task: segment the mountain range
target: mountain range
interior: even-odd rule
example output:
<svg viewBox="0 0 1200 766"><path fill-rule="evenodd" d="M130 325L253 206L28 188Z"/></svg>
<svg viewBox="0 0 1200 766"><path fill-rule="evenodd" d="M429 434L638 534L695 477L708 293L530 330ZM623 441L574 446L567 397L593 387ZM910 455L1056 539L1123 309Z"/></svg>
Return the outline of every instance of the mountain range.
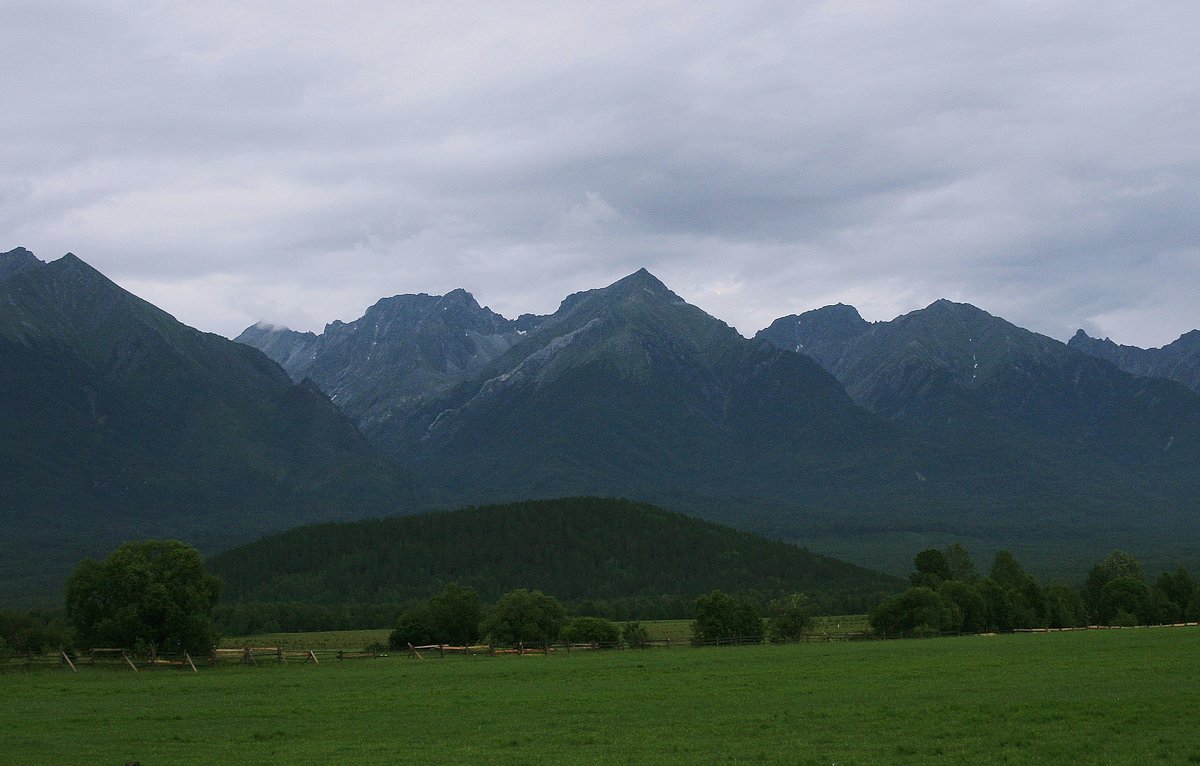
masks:
<svg viewBox="0 0 1200 766"><path fill-rule="evenodd" d="M1181 383L1195 392L1200 392L1200 331L1192 330L1173 342L1160 348L1144 349L1132 346L1119 345L1107 338L1102 340L1091 338L1081 329L1068 342L1069 346L1089 355L1109 361L1121 369L1134 375L1169 379Z"/></svg>
<svg viewBox="0 0 1200 766"><path fill-rule="evenodd" d="M1067 572L1118 546L1167 563L1195 559L1197 550L1180 532L1197 530L1197 464L1200 457L1200 397L1175 381L1138 375L970 306L942 300L890 322L867 323L851 306L833 306L778 320L750 340L685 301L643 269L607 287L569 296L553 315L504 320L463 293L385 298L354 324L334 323L317 337L256 325L238 338L270 353L297 381L318 368L317 382L352 414L369 439L393 459L415 468L449 505L586 493L628 496L811 546L862 564L901 572L914 548L960 540L986 552L1010 546L1035 566Z"/></svg>
<svg viewBox="0 0 1200 766"><path fill-rule="evenodd" d="M258 323L232 341L194 330L128 293L72 255L47 264L20 248L0 256L0 512L10 532L0 543L0 583L12 593L43 591L75 561L130 537L179 536L211 552L300 524L541 498L588 495L632 498L809 547L866 566L902 574L915 550L960 541L980 558L1007 547L1040 573L1077 573L1115 547L1132 551L1150 567L1200 563L1200 396L1177 378L1185 363L1128 369L1080 347L1029 332L972 306L942 301L889 322L867 322L850 306L833 306L778 320L751 339L690 304L644 269L606 287L568 296L553 314L505 319L464 292L384 297L355 322L333 322L319 335Z"/></svg>

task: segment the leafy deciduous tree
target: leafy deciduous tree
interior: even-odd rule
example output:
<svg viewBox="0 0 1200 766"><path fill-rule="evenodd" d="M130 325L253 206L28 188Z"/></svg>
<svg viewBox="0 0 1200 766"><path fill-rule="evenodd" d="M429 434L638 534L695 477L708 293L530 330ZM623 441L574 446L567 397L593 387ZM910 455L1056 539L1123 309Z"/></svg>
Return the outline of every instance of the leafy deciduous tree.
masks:
<svg viewBox="0 0 1200 766"><path fill-rule="evenodd" d="M1045 590L1046 612L1046 620L1048 627L1056 628L1079 627L1086 625L1088 614L1082 598L1079 592L1070 586L1058 584L1048 586Z"/></svg>
<svg viewBox="0 0 1200 766"><path fill-rule="evenodd" d="M84 647L107 646L142 650L154 647L161 651L207 652L217 640L212 621L212 612L220 591L221 580L207 573L204 560L197 550L180 541L151 541L125 543L101 562L86 558L68 580L66 588L66 614L76 630L80 642Z"/></svg>
<svg viewBox="0 0 1200 766"><path fill-rule="evenodd" d="M924 587L914 587L877 605L869 614L869 621L874 630L889 635L908 633L933 633L956 629L959 619L949 603L934 590Z"/></svg>
<svg viewBox="0 0 1200 766"><path fill-rule="evenodd" d="M1125 575L1109 580L1101 589L1098 606L1098 614L1102 624L1115 625L1131 625L1149 622L1151 607L1151 592L1143 581L1133 576Z"/></svg>
<svg viewBox="0 0 1200 766"><path fill-rule="evenodd" d="M472 588L457 584L451 584L430 599L428 605L435 640L442 642L461 645L475 642L480 636L480 626L483 616L483 612L478 593Z"/></svg>
<svg viewBox="0 0 1200 766"><path fill-rule="evenodd" d="M987 604L983 596L975 586L969 583L957 580L950 580L943 583L938 591L944 599L955 606L957 610L958 622L956 629L969 632L977 632L985 630L987 625Z"/></svg>
<svg viewBox="0 0 1200 766"><path fill-rule="evenodd" d="M695 617L692 627L693 637L702 640L724 640L738 637L761 638L763 634L763 626L754 604L747 599L736 598L720 590L716 590L695 599Z"/></svg>
<svg viewBox="0 0 1200 766"><path fill-rule="evenodd" d="M794 593L782 598L771 601L768 608L767 636L773 641L799 640L808 632L812 625L815 608L808 596L802 593Z"/></svg>
<svg viewBox="0 0 1200 766"><path fill-rule="evenodd" d="M1173 574L1163 572L1155 583L1153 594L1155 621L1166 623L1192 619L1196 614L1191 608L1196 599L1197 589L1195 584L1187 570L1182 566Z"/></svg>
<svg viewBox="0 0 1200 766"><path fill-rule="evenodd" d="M437 643L464 645L479 640L482 609L477 591L472 588L458 584L451 584L425 602L405 609L397 619L396 627L389 638L389 644L392 649L402 648L409 644L422 645Z"/></svg>
<svg viewBox="0 0 1200 766"><path fill-rule="evenodd" d="M974 563L966 549L960 543L953 543L946 548L945 557L951 573L951 579L963 581L972 582L977 579L977 575Z"/></svg>
<svg viewBox="0 0 1200 766"><path fill-rule="evenodd" d="M552 640L557 638L566 620L565 610L557 600L541 592L518 589L505 594L490 611L481 626L482 632L494 642L501 644L529 643Z"/></svg>
<svg viewBox="0 0 1200 766"><path fill-rule="evenodd" d="M1108 608L1103 592L1108 583L1118 578L1127 577L1144 582L1144 575L1139 562L1129 553L1115 549L1099 564L1092 568L1088 575L1085 587L1084 598L1093 619L1104 624L1110 623L1114 616Z"/></svg>
<svg viewBox="0 0 1200 766"><path fill-rule="evenodd" d="M921 586L935 589L943 582L952 578L952 574L949 563L944 553L937 549L927 549L918 553L914 560L915 571L910 576L910 581L913 587Z"/></svg>

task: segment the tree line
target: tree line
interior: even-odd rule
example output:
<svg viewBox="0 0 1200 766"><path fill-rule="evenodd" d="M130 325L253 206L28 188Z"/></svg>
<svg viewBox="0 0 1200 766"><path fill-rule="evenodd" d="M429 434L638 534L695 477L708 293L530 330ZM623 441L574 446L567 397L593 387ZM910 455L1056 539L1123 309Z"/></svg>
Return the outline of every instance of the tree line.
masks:
<svg viewBox="0 0 1200 766"><path fill-rule="evenodd" d="M452 584L426 601L406 609L399 617L388 643L394 649L433 644L468 645L484 640L494 645L533 644L556 641L640 645L647 641L647 630L635 619L620 624L592 614L568 618L567 611L557 599L535 590L517 589L505 594L490 608L485 609L477 592L468 586ZM815 608L813 603L805 594L795 593L770 601L766 624L753 600L716 590L693 599L692 637L700 640L761 639L765 636L774 641L794 640L803 636L811 626Z"/></svg>
<svg viewBox="0 0 1200 766"><path fill-rule="evenodd" d="M1068 628L1090 624L1131 625L1193 621L1200 618L1200 588L1183 566L1149 583L1136 557L1116 550L1089 571L1081 587L1040 583L1007 551L998 551L986 576L979 574L969 554L960 544L918 552L907 590L880 602L868 615L872 631L884 635L998 631L1025 628ZM221 628L213 617L222 582L208 572L197 550L177 541L145 541L124 544L103 561L84 560L67 583L64 610L0 611L0 658L62 647L118 647L138 651L203 653L213 646ZM577 602L572 609L543 591L518 588L504 593L489 606L474 587L452 582L429 598L396 608L368 605L359 613L344 612L338 618L346 622L371 621L370 628L391 624L393 646L487 641L497 644L559 640L640 643L646 638L637 614L620 621L596 613L594 601ZM771 598L713 590L688 602L694 638L705 641L741 638L793 639L804 636L820 606L798 591ZM330 617L319 611L330 605L288 605L297 624L273 625L274 630L344 629L346 624L312 626L312 621ZM246 624L236 634L267 632L261 625Z"/></svg>
<svg viewBox="0 0 1200 766"><path fill-rule="evenodd" d="M998 551L987 575L980 575L967 551L957 543L942 549L928 549L916 554L909 589L878 604L868 615L873 631L887 635L998 631L1032 628L1068 628L1095 624L1121 626L1176 623L1200 618L1200 589L1183 566L1174 573L1164 573L1152 584L1148 582L1137 559L1124 551L1114 551L1089 571L1081 589L1060 583L1042 584L1026 572L1010 551Z"/></svg>
<svg viewBox="0 0 1200 766"><path fill-rule="evenodd" d="M370 629L394 625L400 614L421 603L421 599L411 599L401 602L368 603L356 602L329 604L299 601L218 603L214 610L214 623L220 635L237 636L268 633ZM569 616L592 616L619 623L635 620L677 620L694 618L696 597L678 594L664 594L657 596L642 596L574 599L558 598ZM829 599L812 599L818 612L829 614L861 614L888 594L882 592L871 598ZM752 604L756 612L765 613L773 600L787 596L783 591L736 590L733 595ZM480 593L485 601L495 601Z"/></svg>

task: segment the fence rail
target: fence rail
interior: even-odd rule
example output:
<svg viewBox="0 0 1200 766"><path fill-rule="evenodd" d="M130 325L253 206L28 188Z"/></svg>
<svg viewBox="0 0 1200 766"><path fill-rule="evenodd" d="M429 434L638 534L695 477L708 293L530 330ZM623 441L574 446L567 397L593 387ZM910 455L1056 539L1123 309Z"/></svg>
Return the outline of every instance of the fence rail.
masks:
<svg viewBox="0 0 1200 766"><path fill-rule="evenodd" d="M762 645L773 643L763 635L690 640L650 639L634 644L623 642L535 642L501 646L484 644L462 646L443 644L412 645L398 651L327 649L288 649L277 647L214 648L208 656L194 658L187 653L137 656L121 648L96 648L74 653L65 650L0 658L0 672L60 669L76 672L81 668L107 669L130 672L172 669L199 672L197 665L213 667L232 664L251 665L297 662L319 665L323 662L407 656L414 659L443 658L450 656L542 656L585 652ZM841 641L869 641L968 636L993 636L997 633L963 633L959 632L882 634L864 631L858 632L810 633L798 639L775 643L817 643ZM1149 626L1092 626L1065 628L1026 628L1009 630L1002 633L1028 634L1102 630L1125 630L1200 627L1197 621Z"/></svg>

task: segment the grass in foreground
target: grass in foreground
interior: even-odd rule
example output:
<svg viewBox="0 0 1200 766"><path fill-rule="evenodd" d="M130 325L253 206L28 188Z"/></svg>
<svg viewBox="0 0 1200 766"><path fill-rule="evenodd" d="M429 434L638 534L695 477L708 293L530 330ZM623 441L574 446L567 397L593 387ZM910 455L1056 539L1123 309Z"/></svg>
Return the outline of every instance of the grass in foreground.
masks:
<svg viewBox="0 0 1200 766"><path fill-rule="evenodd" d="M1194 735L1194 712L1200 704L1200 629L1146 629L909 641L608 652L550 656L450 658L423 662L400 657L321 664L223 668L201 672L42 672L0 675L0 761L21 764L102 763L355 763L644 764L667 763L1200 763L1200 740Z"/></svg>

